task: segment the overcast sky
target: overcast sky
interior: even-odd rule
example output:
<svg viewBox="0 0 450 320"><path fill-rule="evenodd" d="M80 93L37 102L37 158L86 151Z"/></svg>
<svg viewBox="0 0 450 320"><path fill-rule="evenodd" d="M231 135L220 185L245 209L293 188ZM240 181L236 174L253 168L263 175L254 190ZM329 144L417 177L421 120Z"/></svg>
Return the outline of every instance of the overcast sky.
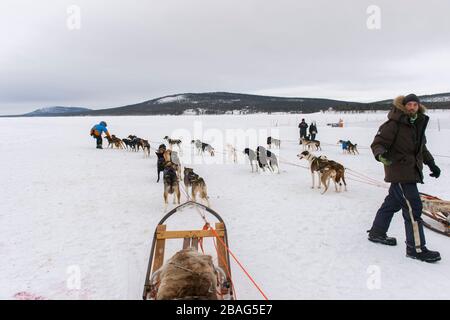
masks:
<svg viewBox="0 0 450 320"><path fill-rule="evenodd" d="M0 8L0 114L17 114L47 106L83 106L97 109L126 105L174 93L223 91L297 97L320 97L361 101L370 101L391 98L399 94L414 92L420 94L450 92L450 0L316 0L312 1L292 0L89 0L85 1L45 0L1 0ZM369 5L376 5L380 10L380 29L370 29L378 22L375 10L367 12Z"/></svg>

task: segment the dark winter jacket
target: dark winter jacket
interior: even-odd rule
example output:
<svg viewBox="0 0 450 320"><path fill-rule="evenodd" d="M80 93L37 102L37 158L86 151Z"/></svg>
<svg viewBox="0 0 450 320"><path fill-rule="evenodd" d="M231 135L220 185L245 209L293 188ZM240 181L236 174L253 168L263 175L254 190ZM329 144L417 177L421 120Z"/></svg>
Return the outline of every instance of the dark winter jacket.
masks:
<svg viewBox="0 0 450 320"><path fill-rule="evenodd" d="M406 112L406 108L402 103L404 97L400 96L394 99L392 109L388 114L388 120L379 129L371 146L372 151L377 161L379 156L384 154L386 158L393 162L388 166L384 165L385 173L385 181L393 183L411 183L418 182L423 183L423 163L430 164L435 161L426 146L426 140L425 131L430 117L425 115L426 109L422 104L420 104L417 118L412 125Z"/></svg>
<svg viewBox="0 0 450 320"><path fill-rule="evenodd" d="M305 122L301 122L298 127L299 127L300 131L306 133L308 126L309 125Z"/></svg>
<svg viewBox="0 0 450 320"><path fill-rule="evenodd" d="M316 134L318 133L316 125L312 124L309 126L309 133L312 134Z"/></svg>

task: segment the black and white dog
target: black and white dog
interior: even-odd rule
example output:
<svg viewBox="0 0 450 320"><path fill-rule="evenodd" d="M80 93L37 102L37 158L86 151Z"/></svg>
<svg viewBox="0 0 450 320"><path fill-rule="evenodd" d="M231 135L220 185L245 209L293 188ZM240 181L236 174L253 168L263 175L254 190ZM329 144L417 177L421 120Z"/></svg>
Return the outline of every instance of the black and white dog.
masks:
<svg viewBox="0 0 450 320"><path fill-rule="evenodd" d="M277 173L280 173L279 169L278 162L276 155L272 152L267 150L263 147L262 146L258 146L256 150L257 160L259 167L265 171L266 167L270 172L275 172L275 166L277 170Z"/></svg>
<svg viewBox="0 0 450 320"><path fill-rule="evenodd" d="M254 172L253 165L254 162L255 164L256 172L258 172L258 163L257 156L256 152L249 148L245 148L243 152L243 153L247 155L250 162L251 167L252 171L253 172Z"/></svg>

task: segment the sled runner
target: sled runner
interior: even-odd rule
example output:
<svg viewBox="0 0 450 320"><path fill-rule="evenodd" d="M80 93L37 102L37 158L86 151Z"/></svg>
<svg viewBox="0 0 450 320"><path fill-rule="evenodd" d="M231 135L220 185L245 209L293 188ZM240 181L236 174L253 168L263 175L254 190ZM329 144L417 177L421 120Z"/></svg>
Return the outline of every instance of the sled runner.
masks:
<svg viewBox="0 0 450 320"><path fill-rule="evenodd" d="M232 284L230 262L229 252L227 251L228 245L228 239L227 232L224 221L217 212L199 203L192 201L188 201L173 209L164 216L158 224L155 231L152 243L143 293L143 300L156 300L160 283L159 282L159 275L165 262L165 256L166 240L173 239L183 240L181 249L193 248L198 253L199 247L203 250L203 238L214 238L218 265L214 265L217 276L217 299L222 300L235 300L234 289ZM207 222L203 228L198 230L168 231L165 223L171 216L188 208L191 209L202 210L214 216L219 222L215 223L215 228L212 228ZM179 299L202 299L202 297L188 296Z"/></svg>
<svg viewBox="0 0 450 320"><path fill-rule="evenodd" d="M428 195L429 194L420 193L421 198L423 206L423 211L424 217L423 222L424 226L434 231L447 236L450 236L450 201L445 201L434 196Z"/></svg>

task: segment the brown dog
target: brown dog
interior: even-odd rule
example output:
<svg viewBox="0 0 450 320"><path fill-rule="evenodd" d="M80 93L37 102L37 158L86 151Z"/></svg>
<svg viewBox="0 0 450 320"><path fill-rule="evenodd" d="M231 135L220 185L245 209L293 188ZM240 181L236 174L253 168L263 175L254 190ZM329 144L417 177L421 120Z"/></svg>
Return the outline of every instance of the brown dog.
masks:
<svg viewBox="0 0 450 320"><path fill-rule="evenodd" d="M321 186L321 171L327 167L336 171L336 174L334 180L339 186L339 192L342 186L341 180L343 183L346 191L347 191L345 177L345 170L344 166L332 160L328 160L326 157L322 156L317 157L308 151L304 151L297 155L299 159L304 159L308 160L310 164L310 168L312 176L312 188L314 188L315 184L314 172L317 172L319 176L319 183L318 188L322 187Z"/></svg>
<svg viewBox="0 0 450 320"><path fill-rule="evenodd" d="M336 186L336 192L340 192L342 188L342 185L341 181L343 182L344 186L344 190L347 191L346 183L345 178L345 167L339 163L336 162L332 160L328 160L325 164L325 166L330 168L336 171L336 174L334 178L336 184L339 185L339 191Z"/></svg>
<svg viewBox="0 0 450 320"><path fill-rule="evenodd" d="M209 202L209 198L207 194L207 189L206 184L203 178L201 178L198 174L194 173L193 169L185 167L184 170L184 183L186 190L187 193L190 186L191 188L191 193L193 201L197 201L196 200L197 195L199 195L201 199L205 201L208 207L210 206Z"/></svg>
<svg viewBox="0 0 450 320"><path fill-rule="evenodd" d="M173 201L174 205L176 203L180 204L180 199L181 197L179 185L179 180L176 171L176 165L171 162L166 162L163 173L164 188L164 192L163 196L164 196L165 209L167 208L168 202L168 197L170 193L174 195Z"/></svg>
<svg viewBox="0 0 450 320"><path fill-rule="evenodd" d="M151 148L149 143L148 140L142 139L141 140L141 146L144 152L144 157L150 157L150 148Z"/></svg>
<svg viewBox="0 0 450 320"><path fill-rule="evenodd" d="M177 152L169 149L168 148L165 152L164 150L163 156L166 163L170 162L176 165L176 170L178 178L181 178L181 172L182 168L181 167L181 163Z"/></svg>
<svg viewBox="0 0 450 320"><path fill-rule="evenodd" d="M320 194L323 194L328 190L331 178L335 183L335 187L337 192L337 186L335 178L336 178L336 174L337 174L335 170L329 167L325 167L322 171L321 169L321 182L324 187L324 191Z"/></svg>
<svg viewBox="0 0 450 320"><path fill-rule="evenodd" d="M107 136L105 136L105 140L106 138L108 142L108 147L109 147L113 148L114 146L119 149L123 149L124 148L124 144L122 140L121 139L116 137L115 135L111 135L111 137Z"/></svg>

